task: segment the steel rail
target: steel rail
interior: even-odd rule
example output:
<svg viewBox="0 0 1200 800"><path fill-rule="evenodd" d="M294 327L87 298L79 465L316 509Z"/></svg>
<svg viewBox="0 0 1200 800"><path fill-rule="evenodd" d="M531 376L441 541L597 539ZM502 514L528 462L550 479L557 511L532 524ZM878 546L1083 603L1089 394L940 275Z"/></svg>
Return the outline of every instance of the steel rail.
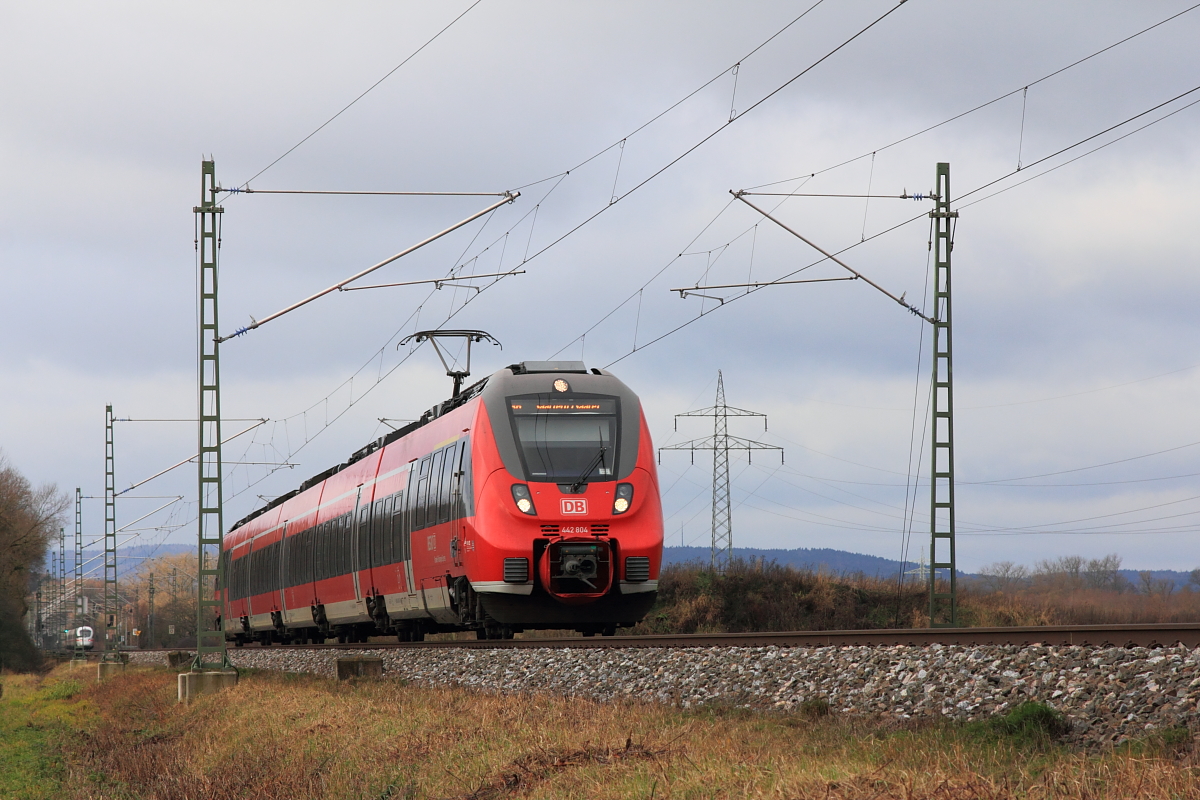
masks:
<svg viewBox="0 0 1200 800"><path fill-rule="evenodd" d="M279 649L285 652L295 650L514 649L586 649L736 647L920 646L941 645L974 646L978 645L1161 647L1182 644L1188 647L1200 647L1200 623L1149 623L1126 625L1090 625L858 630L659 635L636 636L539 638L503 640L470 640L407 642L379 642L313 645L250 645L241 652ZM188 648L164 648L130 652L163 652Z"/></svg>

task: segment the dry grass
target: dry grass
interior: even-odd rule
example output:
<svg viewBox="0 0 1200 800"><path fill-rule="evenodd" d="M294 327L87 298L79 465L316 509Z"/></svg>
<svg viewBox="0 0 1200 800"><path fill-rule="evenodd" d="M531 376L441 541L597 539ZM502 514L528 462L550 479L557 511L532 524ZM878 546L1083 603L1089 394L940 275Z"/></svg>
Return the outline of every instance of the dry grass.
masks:
<svg viewBox="0 0 1200 800"><path fill-rule="evenodd" d="M976 626L1079 624L1124 624L1190 622L1200 619L1200 592L1185 590L1168 595L1110 591L1082 588L1031 587L1007 592L986 592L970 589L963 593L960 606L969 623Z"/></svg>
<svg viewBox="0 0 1200 800"><path fill-rule="evenodd" d="M1152 741L1128 753L1086 754L973 729L929 723L907 725L813 713L771 714L716 708L687 711L646 703L599 703L555 696L499 696L462 689L420 689L395 680L349 684L311 677L264 673L246 673L236 688L178 707L174 672L132 667L126 674L75 697L97 710L62 744L67 771L63 799L219 800L260 797L264 800L450 798L499 800L503 798L905 798L1179 798L1200 796L1200 778L1190 745L1159 747Z"/></svg>
<svg viewBox="0 0 1200 800"><path fill-rule="evenodd" d="M924 624L923 611L928 602L925 589L910 585L899 591L896 581L857 574L840 575L767 563L734 560L722 576L697 565L672 565L661 570L658 601L645 620L632 630L636 633L692 633L853 629L918 626Z"/></svg>

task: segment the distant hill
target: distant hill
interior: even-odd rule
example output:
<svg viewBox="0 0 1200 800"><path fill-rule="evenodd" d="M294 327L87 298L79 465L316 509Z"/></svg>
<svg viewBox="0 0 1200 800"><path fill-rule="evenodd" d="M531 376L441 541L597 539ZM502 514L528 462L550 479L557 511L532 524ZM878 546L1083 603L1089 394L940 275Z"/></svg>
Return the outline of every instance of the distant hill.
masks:
<svg viewBox="0 0 1200 800"><path fill-rule="evenodd" d="M734 548L734 557L746 560L762 558L769 562L773 561L781 565L840 573L860 573L876 577L895 576L900 568L900 561L875 556L826 548L772 549ZM664 565L688 563L709 563L711 554L710 547L665 547L663 559ZM916 565L910 561L906 568L911 569Z"/></svg>
<svg viewBox="0 0 1200 800"><path fill-rule="evenodd" d="M746 560L763 558L768 562L773 561L781 565L838 573L857 573L877 577L895 577L900 567L900 561L875 556L827 548L770 549L734 548L734 557ZM705 547L665 547L663 563L667 565L687 563L709 564L711 551ZM1188 584L1190 573L1186 571L1166 570L1151 570L1152 580L1169 580L1177 591ZM1133 587L1141 589L1142 583L1138 570L1122 569L1120 573ZM906 571L914 569L916 560L910 560L905 566ZM961 578L975 578L975 574L959 572Z"/></svg>

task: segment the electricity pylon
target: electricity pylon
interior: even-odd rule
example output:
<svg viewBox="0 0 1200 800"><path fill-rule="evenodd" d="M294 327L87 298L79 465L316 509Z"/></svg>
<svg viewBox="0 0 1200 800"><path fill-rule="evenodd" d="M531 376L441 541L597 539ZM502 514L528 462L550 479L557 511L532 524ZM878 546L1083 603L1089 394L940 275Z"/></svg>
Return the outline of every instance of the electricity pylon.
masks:
<svg viewBox="0 0 1200 800"><path fill-rule="evenodd" d="M714 454L712 499L712 534L711 565L714 571L723 574L731 561L733 544L729 470L729 451L744 450L748 452L755 450L778 450L783 459L783 448L734 436L728 435L728 417L762 417L767 431L767 419L765 414L726 405L722 373L719 369L715 406L676 415L676 430L679 417L714 417L714 432L712 436L659 448L660 454L664 450L689 450L693 452L697 450L712 450Z"/></svg>

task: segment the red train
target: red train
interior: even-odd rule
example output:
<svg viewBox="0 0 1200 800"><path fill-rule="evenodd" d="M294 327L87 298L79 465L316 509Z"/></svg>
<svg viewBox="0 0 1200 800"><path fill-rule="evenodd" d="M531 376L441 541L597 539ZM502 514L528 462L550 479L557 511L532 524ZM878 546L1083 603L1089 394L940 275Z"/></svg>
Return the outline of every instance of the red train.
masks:
<svg viewBox="0 0 1200 800"><path fill-rule="evenodd" d="M575 362L526 362L503 369L426 412L421 419L360 449L345 463L320 474L237 523L225 537L224 630L236 642L364 641L370 635L395 635L402 641L421 641L427 633L475 630L479 638L508 638L522 630L560 628L608 635L643 618L656 598L663 543L663 521L651 439L638 397L610 373Z"/></svg>

